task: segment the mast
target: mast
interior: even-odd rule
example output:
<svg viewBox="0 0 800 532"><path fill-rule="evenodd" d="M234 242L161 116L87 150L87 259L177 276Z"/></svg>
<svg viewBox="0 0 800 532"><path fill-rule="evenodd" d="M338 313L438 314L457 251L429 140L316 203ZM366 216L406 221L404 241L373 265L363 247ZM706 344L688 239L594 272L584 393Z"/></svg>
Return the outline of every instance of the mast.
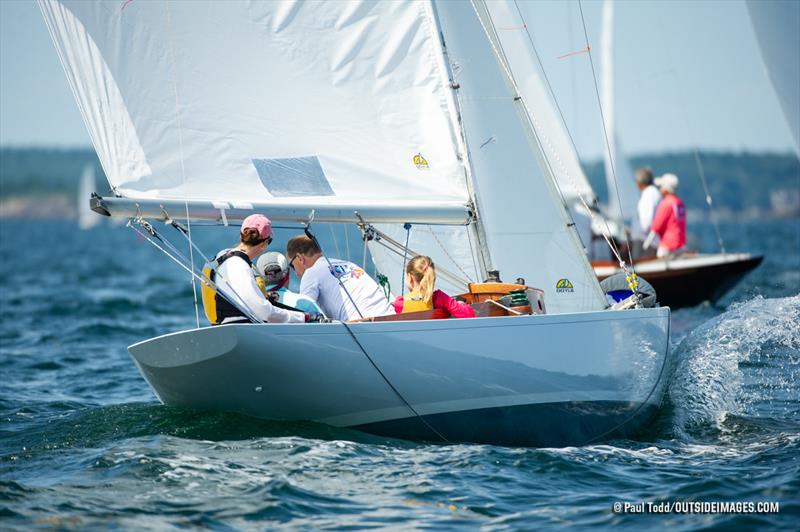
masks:
<svg viewBox="0 0 800 532"><path fill-rule="evenodd" d="M474 218L470 228L478 244L477 257L477 263L482 279L488 278L488 271L493 270L491 256L487 244L486 233L478 209L478 204L473 183L473 169L470 162L469 149L463 125L463 121L457 96L459 85L453 72L452 66L448 55L444 32L441 27L435 2L431 0L426 4L430 7L432 16L439 39L437 41L440 45L441 57L443 61L443 66L447 74L449 85L452 90L447 96L448 104L457 122L456 127L457 134L455 139L459 149L460 156L464 162L464 173L465 181L470 198L470 202Z"/></svg>

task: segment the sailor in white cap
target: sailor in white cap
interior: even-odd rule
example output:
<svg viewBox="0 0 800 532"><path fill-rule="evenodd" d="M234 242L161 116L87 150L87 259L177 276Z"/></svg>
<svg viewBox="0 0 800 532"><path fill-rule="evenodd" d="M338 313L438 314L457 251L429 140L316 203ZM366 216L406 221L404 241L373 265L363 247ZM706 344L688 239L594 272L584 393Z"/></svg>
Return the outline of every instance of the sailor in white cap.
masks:
<svg viewBox="0 0 800 532"><path fill-rule="evenodd" d="M309 313L316 313L324 315L315 301L309 297L288 290L290 279L288 260L281 252L267 252L259 257L256 264L256 270L263 280L265 293L273 294L279 303Z"/></svg>

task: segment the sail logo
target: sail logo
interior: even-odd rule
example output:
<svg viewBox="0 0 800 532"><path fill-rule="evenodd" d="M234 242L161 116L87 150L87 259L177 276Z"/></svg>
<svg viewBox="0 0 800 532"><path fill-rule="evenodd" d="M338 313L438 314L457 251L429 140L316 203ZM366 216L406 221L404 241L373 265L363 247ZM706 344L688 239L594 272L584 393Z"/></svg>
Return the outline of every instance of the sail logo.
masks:
<svg viewBox="0 0 800 532"><path fill-rule="evenodd" d="M556 293L569 293L574 292L574 287L570 280L566 278L564 278L557 281L556 286Z"/></svg>
<svg viewBox="0 0 800 532"><path fill-rule="evenodd" d="M429 167L427 160L420 154L422 153L417 153L413 158L413 163L417 169L428 169Z"/></svg>

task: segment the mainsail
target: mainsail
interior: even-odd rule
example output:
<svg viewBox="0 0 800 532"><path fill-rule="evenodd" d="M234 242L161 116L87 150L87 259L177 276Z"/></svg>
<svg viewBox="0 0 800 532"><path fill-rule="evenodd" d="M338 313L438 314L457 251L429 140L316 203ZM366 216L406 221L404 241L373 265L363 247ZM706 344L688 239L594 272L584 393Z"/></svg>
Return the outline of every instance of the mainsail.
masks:
<svg viewBox="0 0 800 532"><path fill-rule="evenodd" d="M467 205L468 199L461 156L457 151L455 118L447 100L447 80L428 3L228 2L141 1L97 2L41 0L40 4L109 182L117 195L132 199L225 201L233 205L247 203L380 205L401 202L431 205L438 203Z"/></svg>

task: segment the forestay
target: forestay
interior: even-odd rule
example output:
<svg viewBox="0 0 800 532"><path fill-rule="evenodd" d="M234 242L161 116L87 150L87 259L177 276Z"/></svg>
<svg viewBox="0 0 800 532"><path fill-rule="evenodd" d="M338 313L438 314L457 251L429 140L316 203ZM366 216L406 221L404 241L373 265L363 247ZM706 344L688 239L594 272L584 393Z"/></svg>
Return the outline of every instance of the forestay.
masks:
<svg viewBox="0 0 800 532"><path fill-rule="evenodd" d="M456 118L447 97L447 77L429 2L201 2L169 1L82 2L65 0L41 0L39 2L101 162L114 192L124 198L166 200L205 200L240 205L254 204L379 206L383 204L468 204L469 196L455 138Z"/></svg>

